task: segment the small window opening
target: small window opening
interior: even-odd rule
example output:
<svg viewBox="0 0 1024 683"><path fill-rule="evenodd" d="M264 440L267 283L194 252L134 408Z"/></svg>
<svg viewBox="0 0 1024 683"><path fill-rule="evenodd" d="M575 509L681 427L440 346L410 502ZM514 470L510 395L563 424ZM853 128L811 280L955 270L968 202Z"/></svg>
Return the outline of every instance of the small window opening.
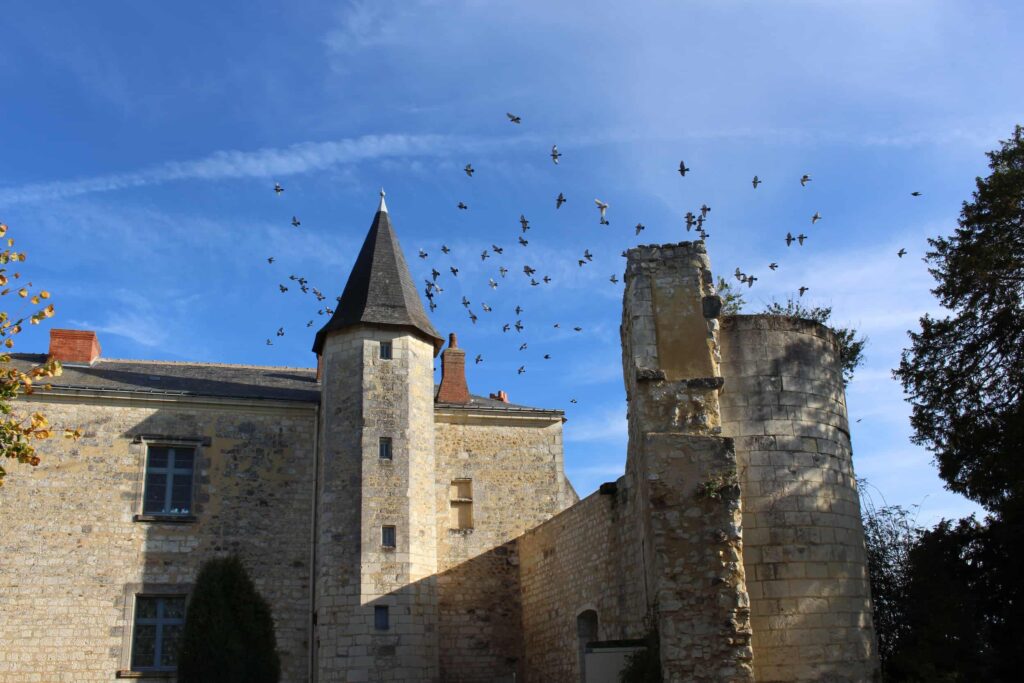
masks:
<svg viewBox="0 0 1024 683"><path fill-rule="evenodd" d="M472 481L468 479L458 479L452 481L450 487L450 511L449 520L451 529L458 530L473 529L473 510Z"/></svg>
<svg viewBox="0 0 1024 683"><path fill-rule="evenodd" d="M390 626L389 621L389 606L374 606L374 626L376 630L389 630Z"/></svg>
<svg viewBox="0 0 1024 683"><path fill-rule="evenodd" d="M379 458L383 460L393 460L392 439L389 437L381 437L379 440Z"/></svg>
<svg viewBox="0 0 1024 683"><path fill-rule="evenodd" d="M393 350L391 341L381 341L380 344L380 358L382 359L389 360L393 358L392 354Z"/></svg>
<svg viewBox="0 0 1024 683"><path fill-rule="evenodd" d="M396 526L382 526L382 530L381 543L384 548L396 548Z"/></svg>

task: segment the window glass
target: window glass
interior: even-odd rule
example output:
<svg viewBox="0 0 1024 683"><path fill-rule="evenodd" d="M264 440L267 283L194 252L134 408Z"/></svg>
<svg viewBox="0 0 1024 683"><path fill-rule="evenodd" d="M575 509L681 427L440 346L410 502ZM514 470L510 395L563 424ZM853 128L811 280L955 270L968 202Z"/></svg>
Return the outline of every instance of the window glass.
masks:
<svg viewBox="0 0 1024 683"><path fill-rule="evenodd" d="M379 441L379 458L389 460L393 459L392 446L392 439L389 437L381 437Z"/></svg>
<svg viewBox="0 0 1024 683"><path fill-rule="evenodd" d="M131 667L136 670L150 670L173 671L176 666L178 649L185 616L185 596L136 596L135 617L131 653Z"/></svg>
<svg viewBox="0 0 1024 683"><path fill-rule="evenodd" d="M375 606L374 611L374 621L375 629L380 630L389 630L389 606Z"/></svg>
<svg viewBox="0 0 1024 683"><path fill-rule="evenodd" d="M380 359L392 359L392 342L388 341L380 342Z"/></svg>
<svg viewBox="0 0 1024 683"><path fill-rule="evenodd" d="M384 526L382 529L382 545L385 547L390 547L392 548L396 546L396 528L393 526Z"/></svg>
<svg viewBox="0 0 1024 683"><path fill-rule="evenodd" d="M143 514L190 514L192 507L193 471L195 460L195 449L191 447L182 447L148 446L143 509Z"/></svg>

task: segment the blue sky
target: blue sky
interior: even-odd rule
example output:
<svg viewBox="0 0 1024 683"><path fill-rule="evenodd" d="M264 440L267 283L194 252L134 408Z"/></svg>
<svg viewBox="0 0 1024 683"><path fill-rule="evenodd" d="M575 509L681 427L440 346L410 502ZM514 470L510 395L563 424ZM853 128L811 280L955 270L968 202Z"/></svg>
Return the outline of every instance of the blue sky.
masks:
<svg viewBox="0 0 1024 683"><path fill-rule="evenodd" d="M470 390L484 394L504 388L515 402L566 409L566 470L582 495L622 472L626 438L618 327L621 310L621 250L631 244L685 240L682 215L708 203L708 246L715 271L726 276L738 266L761 279L746 294L750 313L806 284L809 303L833 306L836 323L853 325L870 337L866 362L849 389L856 469L887 502L921 506L921 522L974 511L970 502L944 491L927 452L909 443L908 407L890 373L919 315L936 309L922 257L926 237L950 232L990 149L1022 120L1024 48L1015 30L1024 23L1024 6L1016 2L869 1L689 2L381 2L27 3L7 6L0 30L0 216L30 257L23 270L54 293L58 326L96 329L107 357L312 366L312 334L325 321L314 298L299 292L287 275L303 276L332 298L341 291L384 186L394 223L418 283L436 266L445 273L434 325L486 360L469 368ZM20 350L45 350L46 330L31 329L19 343ZM554 278L549 286L530 287L521 270L525 263ZM500 332L522 304L523 334ZM531 221L528 248L516 244L521 213ZM594 198L608 201L610 226L599 226ZM801 249L782 242L787 230L811 236ZM459 300L467 296L481 322L472 326ZM505 255L481 261L480 252L496 243ZM556 168L547 156L554 142L564 155ZM586 247L595 257L585 268L575 264ZM674 170L682 158L692 170L684 179ZM569 202L556 212L553 199L561 191ZM523 116L519 127L507 122L506 111ZM754 173L765 181L755 192L749 182ZM502 262L512 271L503 281L496 272ZM478 170L470 179L460 169L468 162Z"/></svg>

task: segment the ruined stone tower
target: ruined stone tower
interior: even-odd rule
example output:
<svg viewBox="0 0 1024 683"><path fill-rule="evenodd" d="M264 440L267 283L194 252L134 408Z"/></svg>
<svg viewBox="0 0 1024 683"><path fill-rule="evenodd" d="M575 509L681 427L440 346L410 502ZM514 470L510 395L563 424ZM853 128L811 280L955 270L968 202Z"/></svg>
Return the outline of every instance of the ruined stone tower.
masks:
<svg viewBox="0 0 1024 683"><path fill-rule="evenodd" d="M430 681L438 678L436 562L434 415L433 359L442 341L425 315L391 224L382 192L380 205L332 319L317 334L313 349L320 358L321 385L320 476L316 505L317 673L319 681Z"/></svg>

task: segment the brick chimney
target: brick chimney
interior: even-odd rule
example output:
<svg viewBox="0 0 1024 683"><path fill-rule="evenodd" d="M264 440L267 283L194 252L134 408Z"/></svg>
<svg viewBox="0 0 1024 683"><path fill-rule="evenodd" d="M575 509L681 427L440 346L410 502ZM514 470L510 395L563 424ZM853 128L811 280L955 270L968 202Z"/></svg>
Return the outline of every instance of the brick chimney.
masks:
<svg viewBox="0 0 1024 683"><path fill-rule="evenodd" d="M465 375L465 351L457 347L457 338L455 333L450 333L449 338L449 346L441 353L442 377L436 400L442 403L469 403L470 398Z"/></svg>
<svg viewBox="0 0 1024 683"><path fill-rule="evenodd" d="M496 393L490 393L489 396L490 399L497 400L505 403L509 402L507 393L503 390L500 390Z"/></svg>
<svg viewBox="0 0 1024 683"><path fill-rule="evenodd" d="M60 329L51 329L50 334L49 356L63 363L74 364L93 364L100 356L101 350L96 333L92 331Z"/></svg>

